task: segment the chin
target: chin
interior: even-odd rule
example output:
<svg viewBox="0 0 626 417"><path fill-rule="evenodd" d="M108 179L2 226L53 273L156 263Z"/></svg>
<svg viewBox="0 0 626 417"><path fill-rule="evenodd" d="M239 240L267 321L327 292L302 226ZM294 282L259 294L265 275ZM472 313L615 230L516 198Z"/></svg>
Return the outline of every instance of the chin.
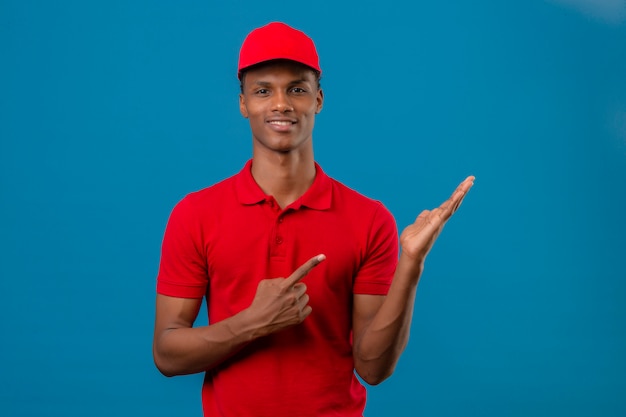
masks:
<svg viewBox="0 0 626 417"><path fill-rule="evenodd" d="M274 152L287 153L291 152L303 147L305 141L296 142L292 141L284 141L278 140L280 141L258 141L258 144L263 147Z"/></svg>

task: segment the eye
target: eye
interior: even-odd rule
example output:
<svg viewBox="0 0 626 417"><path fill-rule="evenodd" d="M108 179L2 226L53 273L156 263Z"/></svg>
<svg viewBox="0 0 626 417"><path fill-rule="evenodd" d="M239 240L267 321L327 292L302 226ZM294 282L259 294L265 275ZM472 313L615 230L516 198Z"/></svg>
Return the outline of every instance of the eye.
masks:
<svg viewBox="0 0 626 417"><path fill-rule="evenodd" d="M254 91L255 96L256 95L265 95L269 94L269 90L264 88L260 88Z"/></svg>
<svg viewBox="0 0 626 417"><path fill-rule="evenodd" d="M293 93L300 94L306 93L306 90L304 88L300 87L293 87L291 90Z"/></svg>

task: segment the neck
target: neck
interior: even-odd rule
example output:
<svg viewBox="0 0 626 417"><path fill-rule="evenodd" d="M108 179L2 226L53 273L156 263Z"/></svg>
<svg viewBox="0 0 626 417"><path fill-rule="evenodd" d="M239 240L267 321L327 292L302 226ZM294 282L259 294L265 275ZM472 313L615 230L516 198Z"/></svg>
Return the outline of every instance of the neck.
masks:
<svg viewBox="0 0 626 417"><path fill-rule="evenodd" d="M284 154L272 152L265 154L261 152L254 152L251 172L253 177L262 190L267 194L273 196L281 208L285 208L304 194L313 183L316 173L314 161L312 153L300 154L296 152L289 152Z"/></svg>

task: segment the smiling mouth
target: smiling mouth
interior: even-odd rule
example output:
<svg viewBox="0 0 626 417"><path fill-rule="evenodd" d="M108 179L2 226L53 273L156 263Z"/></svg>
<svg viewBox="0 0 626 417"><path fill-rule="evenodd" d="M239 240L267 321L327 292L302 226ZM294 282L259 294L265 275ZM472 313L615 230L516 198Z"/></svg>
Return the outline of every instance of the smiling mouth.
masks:
<svg viewBox="0 0 626 417"><path fill-rule="evenodd" d="M294 122L288 121L269 121L268 123L272 125L281 126L289 126L293 124L294 124Z"/></svg>

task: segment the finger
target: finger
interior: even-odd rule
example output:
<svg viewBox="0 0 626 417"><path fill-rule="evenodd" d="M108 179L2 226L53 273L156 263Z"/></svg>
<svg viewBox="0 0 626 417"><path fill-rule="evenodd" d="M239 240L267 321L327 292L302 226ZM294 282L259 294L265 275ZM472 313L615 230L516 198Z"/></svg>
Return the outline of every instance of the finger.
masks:
<svg viewBox="0 0 626 417"><path fill-rule="evenodd" d="M296 305L299 310L303 310L307 305L309 301L310 297L309 298L308 294L304 294L302 297L298 298L295 302Z"/></svg>
<svg viewBox="0 0 626 417"><path fill-rule="evenodd" d="M462 196L464 196L474 184L475 177L473 176L468 176L464 181L460 183L458 187L456 188L455 193L459 194Z"/></svg>
<svg viewBox="0 0 626 417"><path fill-rule="evenodd" d="M460 206L466 196L468 192L471 188L473 186L475 177L469 176L458 186L456 192L457 196L456 196L452 211L454 213Z"/></svg>
<svg viewBox="0 0 626 417"><path fill-rule="evenodd" d="M466 194L473 185L475 178L474 176L469 176L459 184L455 190L453 194L453 197L458 194Z"/></svg>
<svg viewBox="0 0 626 417"><path fill-rule="evenodd" d="M289 288L293 286L304 278L313 268L326 259L326 255L320 254L310 259L293 272L289 277L287 277L283 283L283 288Z"/></svg>
<svg viewBox="0 0 626 417"><path fill-rule="evenodd" d="M300 315L300 321L304 320L306 317L310 315L312 311L312 307L308 305L302 309Z"/></svg>
<svg viewBox="0 0 626 417"><path fill-rule="evenodd" d="M457 187L449 199L444 202L439 208L443 210L449 218L460 206L467 193L472 186L474 181L475 177L469 176Z"/></svg>
<svg viewBox="0 0 626 417"><path fill-rule="evenodd" d="M296 298L299 298L306 293L307 285L301 282L298 283L292 286L292 289Z"/></svg>
<svg viewBox="0 0 626 417"><path fill-rule="evenodd" d="M415 221L416 222L417 222L426 218L430 213L430 211L428 210L423 210L417 217Z"/></svg>
<svg viewBox="0 0 626 417"><path fill-rule="evenodd" d="M448 212L447 208L443 205L439 207L432 210L430 215L428 219L431 224L435 225L441 222L446 220L450 217L451 213Z"/></svg>

